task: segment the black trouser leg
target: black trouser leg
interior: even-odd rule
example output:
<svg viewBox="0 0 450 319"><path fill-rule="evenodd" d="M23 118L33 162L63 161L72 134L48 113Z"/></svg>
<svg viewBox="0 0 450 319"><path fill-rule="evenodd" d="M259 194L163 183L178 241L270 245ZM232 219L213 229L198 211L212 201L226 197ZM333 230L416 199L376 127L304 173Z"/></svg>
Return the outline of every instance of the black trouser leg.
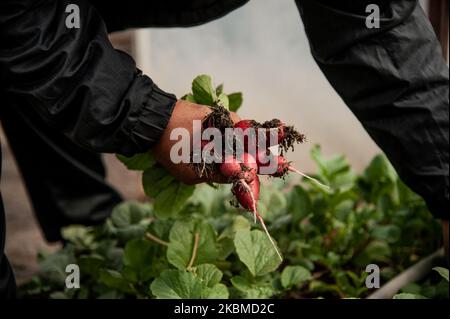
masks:
<svg viewBox="0 0 450 319"><path fill-rule="evenodd" d="M17 112L15 107L3 108L0 116L4 130L24 180L38 220L48 241L56 241L61 239L60 234L61 227L71 224L91 225L100 223L108 216L115 205L122 200L120 196L105 180L105 170L99 154L90 152L73 143L59 131L49 127L38 118L32 118Z"/></svg>

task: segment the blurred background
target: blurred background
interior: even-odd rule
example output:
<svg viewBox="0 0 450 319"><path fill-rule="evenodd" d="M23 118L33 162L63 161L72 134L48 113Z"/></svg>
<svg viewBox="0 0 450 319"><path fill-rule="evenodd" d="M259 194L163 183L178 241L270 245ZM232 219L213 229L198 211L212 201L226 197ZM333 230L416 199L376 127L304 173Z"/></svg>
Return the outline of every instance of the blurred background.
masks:
<svg viewBox="0 0 450 319"><path fill-rule="evenodd" d="M346 155L355 169L360 170L380 151L326 80L312 58L299 14L293 0L259 0L250 2L241 8L220 19L201 26L184 29L180 28L164 29L146 29L121 32L111 35L111 40L116 47L134 56L139 67L163 89L180 97L189 91L192 78L203 73L211 75L216 85L225 83L225 92L243 91L244 103L239 113L242 118L252 118L260 120L279 118L296 127L307 136L308 142L297 148L289 157L304 171L311 171L315 169L309 157L309 151L313 144L320 144L325 155L340 153ZM37 269L35 257L38 250L48 251L56 249L59 245L45 243L33 215L30 203L2 131L3 163L1 185L6 210L7 226L7 253L13 265L19 283L29 278ZM127 199L139 199L143 197L138 173L126 171L113 155L105 155L105 162L108 168L108 178ZM440 6L433 5L442 1L420 1L437 30L441 30L444 22L448 24L448 12L443 14ZM439 35L448 48L448 32ZM442 20L443 15L447 17L446 22Z"/></svg>

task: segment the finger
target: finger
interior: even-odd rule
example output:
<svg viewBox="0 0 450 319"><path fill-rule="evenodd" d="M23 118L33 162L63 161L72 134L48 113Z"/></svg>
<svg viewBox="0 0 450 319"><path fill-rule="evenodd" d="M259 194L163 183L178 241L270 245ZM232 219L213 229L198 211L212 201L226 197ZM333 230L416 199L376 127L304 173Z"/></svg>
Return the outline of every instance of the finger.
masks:
<svg viewBox="0 0 450 319"><path fill-rule="evenodd" d="M234 122L232 123L236 123L240 121L241 120L239 116L234 112L230 112L230 116L232 121Z"/></svg>

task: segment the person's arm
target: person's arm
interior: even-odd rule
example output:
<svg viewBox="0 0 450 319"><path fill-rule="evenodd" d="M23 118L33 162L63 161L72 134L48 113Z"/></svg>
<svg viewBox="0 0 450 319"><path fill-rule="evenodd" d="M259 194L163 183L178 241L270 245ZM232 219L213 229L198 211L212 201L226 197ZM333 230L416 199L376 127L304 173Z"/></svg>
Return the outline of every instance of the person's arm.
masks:
<svg viewBox="0 0 450 319"><path fill-rule="evenodd" d="M382 0L297 0L297 5L300 11L313 55L319 66L331 84L356 116L370 135L386 154L406 184L424 198L431 212L438 218L449 219L449 70L442 56L438 41L428 20L417 1L407 0L390 1ZM377 4L380 9L380 28L366 28L366 8L367 4Z"/></svg>
<svg viewBox="0 0 450 319"><path fill-rule="evenodd" d="M173 110L176 100L174 95L166 93L157 87L150 78L140 72L130 56L113 48L108 39L103 20L87 1L7 1L0 2L0 80L3 98L8 103L3 103L2 107L17 107L30 117L39 116L50 125L58 128L75 142L91 150L99 152L113 152L128 155L146 151L156 143L165 128ZM80 10L80 28L66 28L66 7L70 4L77 4Z"/></svg>
<svg viewBox="0 0 450 319"><path fill-rule="evenodd" d="M176 141L170 141L170 130L177 127L192 129L192 120L200 120L210 111L208 107L177 100L174 95L166 93L157 87L149 77L141 73L130 56L113 48L109 41L103 20L92 6L86 1L62 1L58 0L44 1L13 1L3 0L0 4L0 86L3 103L2 107L15 107L29 119L40 117L49 125L55 127L75 142L92 151L117 153L129 156L152 149L155 156L177 179L190 184L202 182L188 165L174 165L169 159L170 147ZM66 6L74 3L80 8L80 27L71 29L66 28ZM224 180L218 175L213 180L219 182Z"/></svg>

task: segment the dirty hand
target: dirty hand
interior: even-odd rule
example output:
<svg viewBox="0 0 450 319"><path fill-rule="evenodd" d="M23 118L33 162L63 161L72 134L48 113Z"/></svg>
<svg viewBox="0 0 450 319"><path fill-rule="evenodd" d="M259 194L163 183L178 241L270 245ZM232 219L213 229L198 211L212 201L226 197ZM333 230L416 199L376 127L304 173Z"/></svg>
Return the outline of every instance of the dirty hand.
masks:
<svg viewBox="0 0 450 319"><path fill-rule="evenodd" d="M200 178L191 165L187 163L174 164L170 157L170 151L173 145L177 143L177 140L170 140L171 131L177 128L184 128L189 131L191 138L191 148L192 150L193 120L201 120L212 110L207 106L191 103L180 99L176 104L168 124L159 141L154 147L152 151L157 161L161 164L178 180L189 185L205 182L227 183L227 178L219 174L213 175L210 179ZM229 112L234 123L238 122L241 119L233 112Z"/></svg>

